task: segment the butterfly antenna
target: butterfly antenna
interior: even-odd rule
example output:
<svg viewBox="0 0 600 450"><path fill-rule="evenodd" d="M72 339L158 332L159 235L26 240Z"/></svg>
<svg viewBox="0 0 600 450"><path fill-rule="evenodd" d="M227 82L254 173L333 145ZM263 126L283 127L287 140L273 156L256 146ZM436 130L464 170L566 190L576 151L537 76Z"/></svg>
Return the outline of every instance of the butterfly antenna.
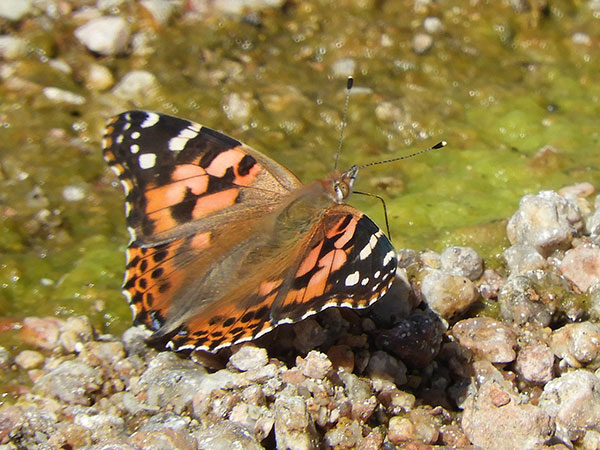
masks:
<svg viewBox="0 0 600 450"><path fill-rule="evenodd" d="M342 118L340 135L337 149L335 157L334 167L334 171L337 170L338 162L341 151L342 144L344 132L346 125L347 112L348 108L350 92L352 88L353 84L353 77L349 75L347 82L345 100Z"/></svg>
<svg viewBox="0 0 600 450"><path fill-rule="evenodd" d="M436 144L428 148L406 155L395 158L370 163L358 166L358 170L359 169L375 165L384 164L400 160L408 159L421 154L428 152L432 150L441 149L447 145L447 141L441 141Z"/></svg>

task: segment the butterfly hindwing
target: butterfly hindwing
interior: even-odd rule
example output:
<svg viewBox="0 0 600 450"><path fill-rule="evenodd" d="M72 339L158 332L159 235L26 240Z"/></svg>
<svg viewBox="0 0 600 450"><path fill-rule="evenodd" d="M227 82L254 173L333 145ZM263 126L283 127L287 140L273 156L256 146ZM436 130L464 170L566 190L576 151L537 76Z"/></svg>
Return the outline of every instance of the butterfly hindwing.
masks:
<svg viewBox="0 0 600 450"><path fill-rule="evenodd" d="M248 291L241 293L232 292L229 297L195 315L183 325L179 333L171 338L170 347L177 350L192 348L215 351L233 344L257 338L282 323L294 323L330 307L348 307L359 309L368 307L385 294L394 279L397 264L395 252L389 240L367 216L347 205L335 205L326 212L320 221L310 232L300 236L301 241L297 248L301 250L296 256L294 264L279 270L276 260L272 272L264 274L264 278L257 279L254 286L244 286Z"/></svg>

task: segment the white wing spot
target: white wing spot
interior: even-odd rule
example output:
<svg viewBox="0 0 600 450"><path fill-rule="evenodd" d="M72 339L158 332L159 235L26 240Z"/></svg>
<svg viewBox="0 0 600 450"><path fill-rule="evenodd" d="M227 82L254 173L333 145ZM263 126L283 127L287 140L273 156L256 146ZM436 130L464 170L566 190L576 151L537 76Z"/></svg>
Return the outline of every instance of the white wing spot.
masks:
<svg viewBox="0 0 600 450"><path fill-rule="evenodd" d="M125 196L127 196L131 190L131 183L125 180L121 180L120 182L124 190ZM117 174L120 175L120 173Z"/></svg>
<svg viewBox="0 0 600 450"><path fill-rule="evenodd" d="M377 283L371 290L373 291L371 292L376 292L378 289L380 285L380 283Z"/></svg>
<svg viewBox="0 0 600 450"><path fill-rule="evenodd" d="M132 132L130 136L132 140L133 139L137 139L142 135L139 132L135 131L136 132Z"/></svg>
<svg viewBox="0 0 600 450"><path fill-rule="evenodd" d="M160 117L158 114L149 112L144 120L140 125L141 128L148 128L153 126L159 121Z"/></svg>
<svg viewBox="0 0 600 450"><path fill-rule="evenodd" d="M130 146L130 151L133 155L134 154L138 153L140 149L139 145L135 144L134 144Z"/></svg>
<svg viewBox="0 0 600 450"><path fill-rule="evenodd" d="M115 141L117 144L121 144L123 141L124 137L121 133L121 135L117 136L115 140Z"/></svg>
<svg viewBox="0 0 600 450"><path fill-rule="evenodd" d="M392 261L392 260L395 256L395 251L391 250L384 256L383 263L383 265L386 265Z"/></svg>
<svg viewBox="0 0 600 450"><path fill-rule="evenodd" d="M123 130L127 130L131 127L131 123L127 122L129 123L127 123L123 126Z"/></svg>
<svg viewBox="0 0 600 450"><path fill-rule="evenodd" d="M141 169L148 169L153 168L156 162L156 154L152 153L147 153L139 156L138 162Z"/></svg>
<svg viewBox="0 0 600 450"><path fill-rule="evenodd" d="M194 138L199 134L199 129L192 127L188 127L181 130L178 135L170 140L168 146L169 150L174 151L179 151L183 149L189 140Z"/></svg>
<svg viewBox="0 0 600 450"><path fill-rule="evenodd" d="M357 284L360 278L360 275L358 271L355 271L355 272L347 276L345 280L345 286L349 287L353 286Z"/></svg>
<svg viewBox="0 0 600 450"><path fill-rule="evenodd" d="M362 286L366 286L368 284L369 280L368 276L366 279L365 277L362 281L361 279L361 284Z"/></svg>
<svg viewBox="0 0 600 450"><path fill-rule="evenodd" d="M379 278L381 274L382 273L378 270L374 273L373 277L375 278Z"/></svg>
<svg viewBox="0 0 600 450"><path fill-rule="evenodd" d="M361 251L359 255L360 260L364 260L369 257L369 256L372 252L372 250L375 246L377 244L378 238L376 234L374 234L370 237L369 241Z"/></svg>

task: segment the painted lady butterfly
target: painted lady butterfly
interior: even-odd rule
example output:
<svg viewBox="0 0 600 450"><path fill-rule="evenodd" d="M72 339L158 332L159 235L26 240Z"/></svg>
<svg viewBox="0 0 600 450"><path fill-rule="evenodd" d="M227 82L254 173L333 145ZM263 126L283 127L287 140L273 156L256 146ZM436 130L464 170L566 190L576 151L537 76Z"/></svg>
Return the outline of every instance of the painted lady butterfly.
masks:
<svg viewBox="0 0 600 450"><path fill-rule="evenodd" d="M125 190L127 224L131 239L128 249L123 291L134 312L136 322L154 331L153 338L169 340L168 347L175 350L199 349L214 352L222 348L259 337L280 324L297 322L328 307L366 308L384 295L394 280L397 262L393 246L375 223L358 210L344 203L351 193L358 169L355 165L350 170L304 185L289 171L264 155L234 139L190 121L152 112L130 111L112 118L108 123L103 141L104 158L119 178Z"/></svg>

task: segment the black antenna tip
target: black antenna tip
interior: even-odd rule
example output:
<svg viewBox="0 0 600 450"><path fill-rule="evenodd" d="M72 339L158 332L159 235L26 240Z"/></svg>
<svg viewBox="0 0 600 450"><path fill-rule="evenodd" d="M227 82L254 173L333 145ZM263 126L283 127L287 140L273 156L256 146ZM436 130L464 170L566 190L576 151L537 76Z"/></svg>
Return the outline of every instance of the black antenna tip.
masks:
<svg viewBox="0 0 600 450"><path fill-rule="evenodd" d="M347 82L347 90L349 90L351 89L353 85L353 81L354 81L352 76L349 76Z"/></svg>
<svg viewBox="0 0 600 450"><path fill-rule="evenodd" d="M433 149L439 149L444 147L448 144L447 143L446 141L442 141L430 148Z"/></svg>

